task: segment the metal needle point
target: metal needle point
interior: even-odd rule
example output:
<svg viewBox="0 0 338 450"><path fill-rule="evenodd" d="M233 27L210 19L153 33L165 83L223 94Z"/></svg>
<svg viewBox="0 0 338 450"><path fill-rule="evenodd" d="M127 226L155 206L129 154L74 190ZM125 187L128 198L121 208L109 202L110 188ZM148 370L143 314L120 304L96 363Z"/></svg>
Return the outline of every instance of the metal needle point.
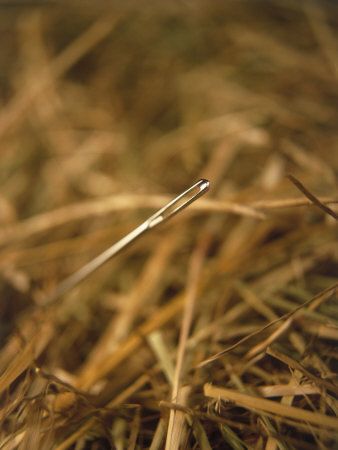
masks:
<svg viewBox="0 0 338 450"><path fill-rule="evenodd" d="M154 228L175 215L207 192L209 188L209 180L202 179L183 192L154 214L132 231L70 276L60 283L47 299L45 304L50 304L64 294L69 291L106 262L147 231Z"/></svg>

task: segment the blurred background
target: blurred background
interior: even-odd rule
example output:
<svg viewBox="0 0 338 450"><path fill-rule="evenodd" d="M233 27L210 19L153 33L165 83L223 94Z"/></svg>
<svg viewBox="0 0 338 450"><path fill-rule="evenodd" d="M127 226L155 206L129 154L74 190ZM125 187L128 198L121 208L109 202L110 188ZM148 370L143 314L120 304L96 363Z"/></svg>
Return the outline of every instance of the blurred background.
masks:
<svg viewBox="0 0 338 450"><path fill-rule="evenodd" d="M255 282L259 293L279 289L300 303L333 283L337 268L332 218L311 206L285 175L291 173L325 202L337 198L338 52L338 4L334 1L248 0L206 1L59 1L0 0L0 10L0 334L3 370L16 352L8 345L21 334L21 347L41 319L34 316L57 283L128 232L175 195L202 177L211 180L209 196L156 232L150 234L87 280L54 307L53 345L47 340L34 362L67 383L101 395L100 407L155 363L149 349L140 351L140 358L116 370L112 378L77 383L79 373L94 373L96 365L171 299L184 291L192 252L203 240L206 247L204 294L194 327L196 332L223 315L238 299L227 283L235 278L248 283ZM228 342L221 329L195 353L195 363L225 347ZM147 409L148 422L141 428L138 447L150 445L155 428L153 416ZM4 424L4 436L11 437L30 427L27 417ZM52 439L60 443L79 426L75 419L69 424L65 418ZM212 427L208 436L213 448L232 448L229 439ZM164 330L169 347L175 350L180 323L176 320ZM253 432L242 431L241 440L254 448L260 438ZM241 328L253 314L246 310L233 317ZM156 391L155 400L170 398L168 387ZM107 445L105 432L98 432L97 445ZM147 394L136 402L152 409ZM43 388L34 386L34 396L52 383L49 378ZM216 379L228 380L224 366ZM307 449L316 445L316 439L307 437ZM32 378L22 392L31 394ZM133 419L124 412L123 420L129 425ZM283 267L277 278L266 276ZM286 310L272 304L278 316ZM293 295L282 290L291 283ZM15 419L17 412L14 406L9 410Z"/></svg>

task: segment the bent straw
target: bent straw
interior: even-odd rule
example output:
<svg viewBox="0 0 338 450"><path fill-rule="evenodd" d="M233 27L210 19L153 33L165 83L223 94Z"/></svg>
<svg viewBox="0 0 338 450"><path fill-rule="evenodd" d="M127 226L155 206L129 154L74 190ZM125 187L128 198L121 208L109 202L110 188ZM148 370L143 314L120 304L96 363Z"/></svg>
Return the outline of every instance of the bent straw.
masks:
<svg viewBox="0 0 338 450"><path fill-rule="evenodd" d="M121 239L96 257L77 271L61 282L47 299L45 305L50 304L77 285L106 262L146 232L152 229L171 218L207 192L209 188L209 181L205 179L201 179L196 183L180 194L150 217L144 222Z"/></svg>

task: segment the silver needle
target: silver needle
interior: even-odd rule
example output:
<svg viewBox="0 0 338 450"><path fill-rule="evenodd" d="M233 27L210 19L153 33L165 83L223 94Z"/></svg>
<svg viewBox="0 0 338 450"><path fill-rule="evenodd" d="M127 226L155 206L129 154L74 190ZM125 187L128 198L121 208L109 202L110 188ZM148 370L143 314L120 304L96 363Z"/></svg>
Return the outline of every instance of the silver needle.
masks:
<svg viewBox="0 0 338 450"><path fill-rule="evenodd" d="M209 180L201 179L196 183L175 198L136 228L128 234L74 273L61 282L51 294L46 298L45 304L50 304L77 285L89 275L147 231L154 228L175 215L208 191L209 187Z"/></svg>

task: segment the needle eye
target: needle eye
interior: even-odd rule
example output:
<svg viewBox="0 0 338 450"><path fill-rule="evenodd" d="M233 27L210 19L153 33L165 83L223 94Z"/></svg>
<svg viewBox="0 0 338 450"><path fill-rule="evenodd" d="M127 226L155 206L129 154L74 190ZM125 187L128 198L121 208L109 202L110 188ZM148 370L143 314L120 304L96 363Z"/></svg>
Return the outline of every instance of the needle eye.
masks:
<svg viewBox="0 0 338 450"><path fill-rule="evenodd" d="M160 223L168 219L176 214L180 211L185 208L203 194L208 191L209 187L209 180L201 179L196 183L185 191L179 195L164 207L148 219L149 228L153 228Z"/></svg>

